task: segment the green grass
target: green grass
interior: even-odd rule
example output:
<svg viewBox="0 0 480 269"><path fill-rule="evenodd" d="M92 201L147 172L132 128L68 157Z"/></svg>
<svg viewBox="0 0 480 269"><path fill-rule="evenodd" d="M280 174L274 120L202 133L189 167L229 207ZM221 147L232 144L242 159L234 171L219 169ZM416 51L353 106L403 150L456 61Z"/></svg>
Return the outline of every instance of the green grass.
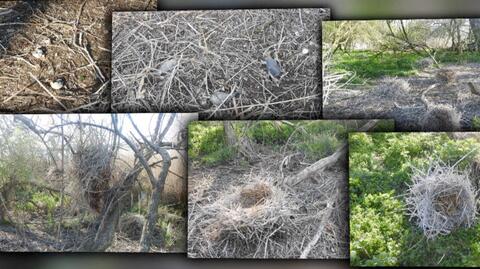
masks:
<svg viewBox="0 0 480 269"><path fill-rule="evenodd" d="M480 131L480 116L474 116L472 120L472 126L474 130L479 131Z"/></svg>
<svg viewBox="0 0 480 269"><path fill-rule="evenodd" d="M341 72L348 71L357 74L352 83L357 84L361 84L368 83L369 80L376 79L386 76L395 77L395 76L402 77L411 76L417 74L416 64L419 60L429 55L410 52L394 53L388 52L380 53L368 51L355 51L347 53L337 53L334 58L334 63L332 67L334 72ZM466 52L460 54L450 51L439 51L436 55L436 59L441 64L462 64L470 62L480 62L480 53Z"/></svg>
<svg viewBox="0 0 480 269"><path fill-rule="evenodd" d="M452 164L473 150L479 150L476 154L480 154L480 143L473 139L459 140L453 140L443 133L432 134L418 133L352 133L349 137L350 195L351 221L350 225L351 239L351 263L355 266L457 266L478 265L480 258L480 223L469 229L459 229L451 234L427 241L421 232L408 218L405 214L403 195L412 175L412 167L425 167L431 159L440 159L446 163ZM475 155L471 154L458 165L459 169L467 169Z"/></svg>
<svg viewBox="0 0 480 269"><path fill-rule="evenodd" d="M227 146L224 133L223 124L216 122L192 122L188 127L188 134L189 144L188 151L189 157L201 163L209 166L226 163L234 158L235 154L235 150L231 147Z"/></svg>

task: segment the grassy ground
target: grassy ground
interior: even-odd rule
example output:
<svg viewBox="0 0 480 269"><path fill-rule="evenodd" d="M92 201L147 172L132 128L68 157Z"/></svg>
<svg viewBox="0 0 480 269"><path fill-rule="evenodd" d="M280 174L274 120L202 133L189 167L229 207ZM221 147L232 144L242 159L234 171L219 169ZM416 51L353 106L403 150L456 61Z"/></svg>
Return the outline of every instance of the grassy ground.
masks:
<svg viewBox="0 0 480 269"><path fill-rule="evenodd" d="M335 72L342 72L347 71L355 73L357 77L351 83L358 84L368 83L370 79L377 79L386 76L397 77L405 77L415 75L419 72L416 63L420 60L429 56L408 52L396 53L386 52L380 53L369 51L355 51L346 53L337 53L334 58L332 69ZM480 54L475 52L465 52L461 54L450 51L439 51L436 56L436 60L441 64L461 64L475 62L480 62Z"/></svg>
<svg viewBox="0 0 480 269"><path fill-rule="evenodd" d="M405 214L405 205L403 197L412 174L412 167L423 167L428 163L430 158L438 158L447 163L453 164L472 149L480 149L480 140L479 136L462 140L454 140L444 133L381 133L373 134L357 133L350 135L350 198L351 264L355 266L471 266L479 265L480 257L480 226L479 222L469 229L459 229L446 236L440 236L436 239L427 241L420 229L413 225ZM474 155L470 155L458 165L460 169L468 169Z"/></svg>

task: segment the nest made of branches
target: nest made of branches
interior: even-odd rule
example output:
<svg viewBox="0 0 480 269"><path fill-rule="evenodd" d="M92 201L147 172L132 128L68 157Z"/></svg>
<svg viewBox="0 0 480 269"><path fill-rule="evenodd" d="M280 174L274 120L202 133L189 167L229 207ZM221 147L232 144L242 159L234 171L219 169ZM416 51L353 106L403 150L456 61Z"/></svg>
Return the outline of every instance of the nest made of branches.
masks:
<svg viewBox="0 0 480 269"><path fill-rule="evenodd" d="M476 217L476 193L467 174L458 170L454 167L437 163L428 168L426 172L418 171L414 175L412 179L412 183L409 187L407 197L405 199L408 211L408 215L423 232L428 239L432 239L440 235L446 235L459 228L464 227L470 227L474 224Z"/></svg>
<svg viewBox="0 0 480 269"><path fill-rule="evenodd" d="M150 112L154 111L171 112L200 112L200 118L221 119L231 119L318 118L321 114L321 92L318 86L320 76L320 38L321 20L329 16L327 9L272 9L268 10L172 11L149 13L116 13L113 18L112 108L118 112ZM280 77L272 78L267 71L265 60L269 57L277 60L283 72ZM225 102L211 101L220 93L229 97L221 98Z"/></svg>
<svg viewBox="0 0 480 269"><path fill-rule="evenodd" d="M194 223L189 223L190 227L194 226L198 234L189 234L189 245L197 245L198 253L202 257L246 258L253 253L253 257L271 257L277 246L285 245L286 235L294 232L291 224L293 216L297 214L297 201L283 190L269 182L259 179L255 179L248 183L233 187L226 193L220 195L215 202L202 206L201 210L202 214Z"/></svg>
<svg viewBox="0 0 480 269"><path fill-rule="evenodd" d="M89 207L93 210L99 213L102 209L105 192L109 189L112 176L112 154L111 149L108 144L99 142L98 141L80 145L80 146L73 156L72 173L77 180L76 185L77 193L84 198L78 197L80 201L84 201L88 203Z"/></svg>

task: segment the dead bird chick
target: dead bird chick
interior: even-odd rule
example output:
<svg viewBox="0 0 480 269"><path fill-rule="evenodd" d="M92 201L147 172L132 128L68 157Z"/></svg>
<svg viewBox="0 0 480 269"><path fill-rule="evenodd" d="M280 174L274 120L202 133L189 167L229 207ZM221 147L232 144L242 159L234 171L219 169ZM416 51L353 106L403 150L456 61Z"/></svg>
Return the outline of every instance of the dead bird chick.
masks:
<svg viewBox="0 0 480 269"><path fill-rule="evenodd" d="M282 74L282 70L280 65L278 61L270 57L266 57L268 58L265 58L265 62L267 69L268 74L273 78L278 79L280 78Z"/></svg>
<svg viewBox="0 0 480 269"><path fill-rule="evenodd" d="M220 90L216 90L218 91L213 92L210 96L206 97L201 100L200 105L205 108L213 107L217 107L227 103L234 97L239 97L240 93L236 90L231 93L228 93Z"/></svg>
<svg viewBox="0 0 480 269"><path fill-rule="evenodd" d="M60 77L61 78L57 78L51 81L49 81L50 87L55 90L59 90L65 87L65 79Z"/></svg>

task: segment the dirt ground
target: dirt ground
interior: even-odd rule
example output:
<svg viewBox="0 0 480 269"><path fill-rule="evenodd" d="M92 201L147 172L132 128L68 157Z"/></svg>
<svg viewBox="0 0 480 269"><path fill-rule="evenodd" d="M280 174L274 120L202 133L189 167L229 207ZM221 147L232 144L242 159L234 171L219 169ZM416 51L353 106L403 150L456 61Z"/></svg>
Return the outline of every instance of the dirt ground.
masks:
<svg viewBox="0 0 480 269"><path fill-rule="evenodd" d="M245 185L253 175L269 177L264 180L274 180L282 177L278 167L284 158L282 154L264 150L261 155L262 161L254 164L245 166L235 165L223 165L207 168L194 165L189 165L189 180L188 184L189 196L189 214L188 257L195 258L276 258L286 259L299 257L303 249L318 230L320 220L324 214L327 202L336 193L338 194L333 211L329 218L328 224L321 238L309 254L308 258L318 259L335 258L347 258L348 252L348 220L347 211L348 201L346 197L348 190L346 185L347 177L344 160L333 167L293 187L289 187L284 190L296 205L289 205L295 209L296 214L292 222L294 227L292 232L270 244L272 249L266 257L263 253L254 253L244 249L235 249L227 239L217 245L218 252L206 254L204 250L205 244L217 244L201 237L202 231L193 228L193 224L202 218L202 207L213 203L232 188ZM309 164L301 163L293 168L282 170L285 176L296 174ZM276 243L278 247L271 246Z"/></svg>
<svg viewBox="0 0 480 269"><path fill-rule="evenodd" d="M329 17L329 9L286 9L282 10L174 11L150 13L115 13L113 19L113 35L112 104L113 110L118 112L147 111L170 112L200 112L200 118L216 119L258 119L319 118L321 114L319 83L321 75L320 71L320 34L321 20ZM269 56L276 62L268 66L281 67L281 75L277 76L269 74L266 63ZM225 96L215 99L217 95Z"/></svg>
<svg viewBox="0 0 480 269"><path fill-rule="evenodd" d="M0 79L0 112L29 112L33 113L67 111L72 112L106 112L110 110L110 59L111 21L110 17L112 10L155 10L157 1L127 0L53 0L31 1L0 1ZM58 89L50 86L50 82L58 79L63 80L64 88ZM32 55L40 48L40 54Z"/></svg>
<svg viewBox="0 0 480 269"><path fill-rule="evenodd" d="M427 124L422 124L422 116L427 112L427 108L422 99L422 94L427 88L433 87L424 95L430 105L446 105L454 108L461 115L460 130L473 130L472 120L475 116L480 117L480 95L472 94L467 82L473 83L480 90L480 64L452 65L446 65L442 69L452 70L455 74L455 81L448 83L439 80L438 75L439 69L433 67L424 70L416 76L401 78L392 78L399 82L407 82L403 88L392 87L384 82L385 78L370 82L371 86L357 86L350 89L335 90L331 92L327 103L323 108L323 114L325 118L336 119L354 119L391 118L395 119L397 130L406 131L424 130L428 131L431 127Z"/></svg>
<svg viewBox="0 0 480 269"><path fill-rule="evenodd" d="M67 252L76 251L75 249L79 246L82 232L75 232L63 229L59 237L45 231L38 227L35 229L35 225L31 225L29 231L23 231L7 224L2 224L0 227L0 251L5 252ZM119 253L128 252L138 252L140 245L138 240L131 240L124 233L116 232L114 243L105 252L115 252ZM171 251L152 246L151 252L171 252ZM154 238L154 240L161 241L161 238ZM86 234L86 230L82 231Z"/></svg>

